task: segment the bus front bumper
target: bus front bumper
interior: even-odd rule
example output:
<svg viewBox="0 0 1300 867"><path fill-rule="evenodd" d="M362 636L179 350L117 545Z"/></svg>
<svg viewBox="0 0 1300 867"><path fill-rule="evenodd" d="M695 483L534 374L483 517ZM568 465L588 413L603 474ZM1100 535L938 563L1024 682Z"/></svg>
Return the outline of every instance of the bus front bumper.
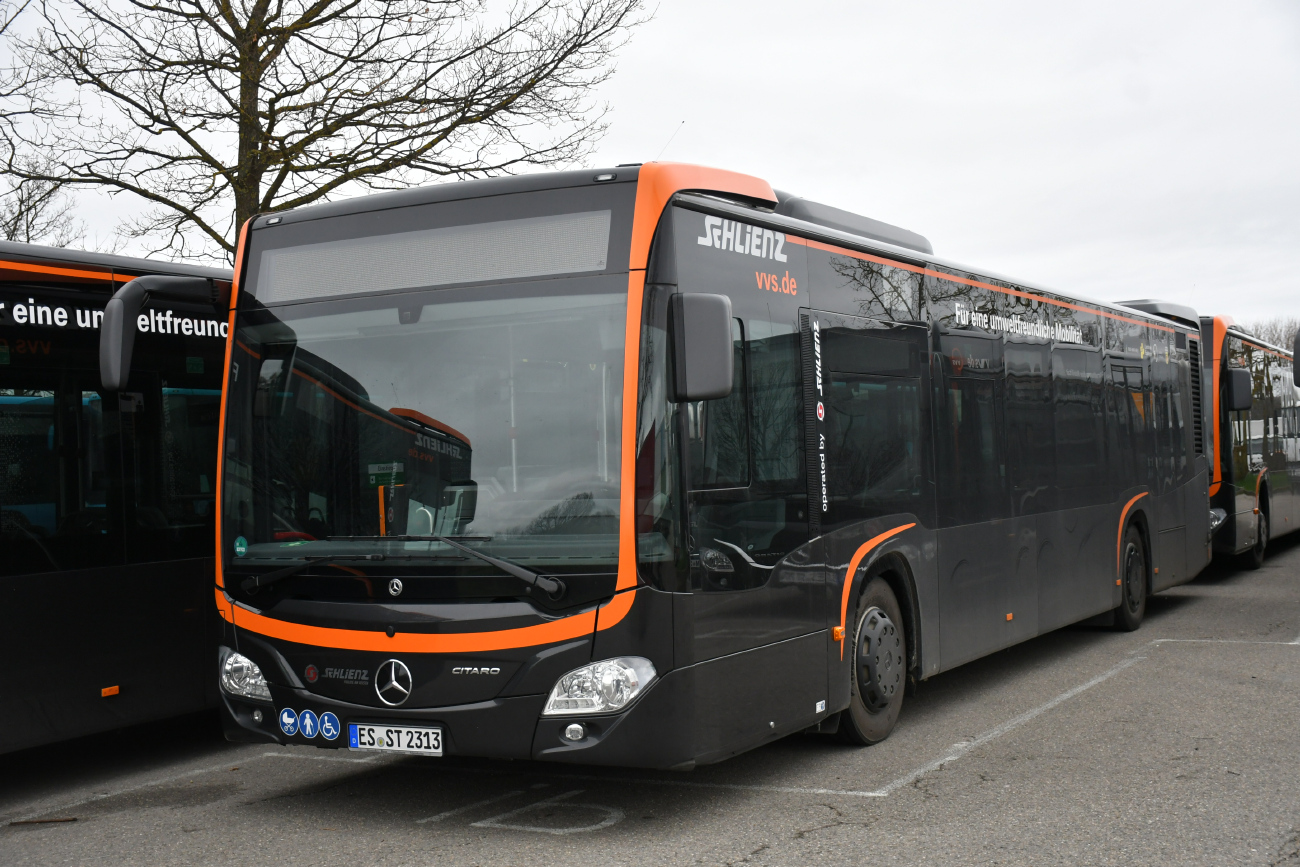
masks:
<svg viewBox="0 0 1300 867"><path fill-rule="evenodd" d="M380 708L353 704L319 696L307 690L271 685L271 703L252 701L222 692L223 724L228 740L348 749L348 724L359 723L438 727L442 730L444 756L520 759L662 769L691 767L693 763L691 731L683 709L690 707L688 678L674 671L655 681L621 713L584 716L542 716L546 695L503 697L464 705L429 708ZM330 712L340 721L341 732L331 741L318 734L308 739L300 731L290 736L280 729L279 715L286 707L298 715L309 709L319 718ZM574 722L582 725L585 735L577 741L566 739L565 732Z"/></svg>

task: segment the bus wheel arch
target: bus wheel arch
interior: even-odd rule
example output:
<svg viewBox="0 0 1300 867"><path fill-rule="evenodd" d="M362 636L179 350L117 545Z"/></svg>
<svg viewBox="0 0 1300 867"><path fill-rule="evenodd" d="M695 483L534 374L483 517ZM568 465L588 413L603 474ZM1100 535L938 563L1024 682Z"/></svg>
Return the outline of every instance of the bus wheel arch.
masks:
<svg viewBox="0 0 1300 867"><path fill-rule="evenodd" d="M921 680L921 644L919 607L912 570L905 556L898 552L888 552L874 561L866 571L858 591L859 596L872 579L879 577L889 585L901 610L905 632L908 674L911 679L917 681Z"/></svg>

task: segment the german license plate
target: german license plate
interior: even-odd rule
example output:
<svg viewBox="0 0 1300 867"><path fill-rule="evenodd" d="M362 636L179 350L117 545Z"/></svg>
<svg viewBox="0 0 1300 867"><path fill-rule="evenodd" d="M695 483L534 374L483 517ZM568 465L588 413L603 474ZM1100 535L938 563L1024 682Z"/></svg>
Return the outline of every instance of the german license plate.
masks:
<svg viewBox="0 0 1300 867"><path fill-rule="evenodd" d="M443 755L442 732L441 728L374 724L363 724L351 723L349 727L349 746L351 750L369 750L386 751L438 756Z"/></svg>

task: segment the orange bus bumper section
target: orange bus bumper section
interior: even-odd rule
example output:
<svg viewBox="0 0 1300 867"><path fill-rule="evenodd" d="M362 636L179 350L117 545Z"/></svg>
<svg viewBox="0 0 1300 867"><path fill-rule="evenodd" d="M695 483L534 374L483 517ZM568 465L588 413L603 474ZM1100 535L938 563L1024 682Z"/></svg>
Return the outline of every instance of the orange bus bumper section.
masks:
<svg viewBox="0 0 1300 867"><path fill-rule="evenodd" d="M229 740L348 749L348 724L359 723L440 727L445 755L544 760L658 768L689 767L701 756L691 726L695 670L691 667L673 670L672 594L643 587L616 595L603 606L534 626L472 633L418 633L328 629L280 621L235 604L218 590L218 608L227 624L224 645L252 659L264 673L272 697L269 704L222 693L223 719ZM596 660L633 655L650 658L659 674L626 708L614 713L547 717L542 714L550 691L560 676ZM376 696L376 673L392 658L409 668L413 687L410 698L399 706L385 706ZM319 731L285 733L279 718L284 709L337 719L336 736L328 739ZM565 729L580 722L586 734L577 742L565 738Z"/></svg>

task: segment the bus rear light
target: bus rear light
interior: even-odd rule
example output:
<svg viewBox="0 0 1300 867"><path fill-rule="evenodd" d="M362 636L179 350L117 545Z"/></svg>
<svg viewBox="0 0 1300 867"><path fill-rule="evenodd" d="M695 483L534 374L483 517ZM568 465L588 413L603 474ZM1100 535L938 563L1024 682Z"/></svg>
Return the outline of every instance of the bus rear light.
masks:
<svg viewBox="0 0 1300 867"><path fill-rule="evenodd" d="M610 712L622 709L656 677L656 670L649 660L636 657L623 657L590 664L571 671L560 678L550 693L543 715L550 716Z"/></svg>
<svg viewBox="0 0 1300 867"><path fill-rule="evenodd" d="M245 698L270 702L271 698L268 685L259 667L250 659L243 655L230 650L222 662L220 679L222 688L229 694Z"/></svg>

